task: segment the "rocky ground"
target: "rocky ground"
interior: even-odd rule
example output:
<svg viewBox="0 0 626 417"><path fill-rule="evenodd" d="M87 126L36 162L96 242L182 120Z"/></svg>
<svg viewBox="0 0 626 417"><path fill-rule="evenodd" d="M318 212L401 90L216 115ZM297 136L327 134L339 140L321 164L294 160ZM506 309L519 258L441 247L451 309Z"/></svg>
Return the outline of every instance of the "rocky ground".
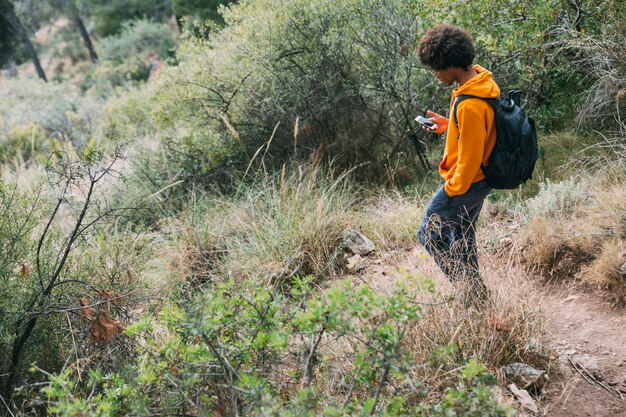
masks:
<svg viewBox="0 0 626 417"><path fill-rule="evenodd" d="M533 295L531 302L539 306L545 317L548 348L553 354L554 369L547 372L548 381L544 388L533 394L528 400L532 403L523 408L522 401L511 392L515 387L502 390L506 401L517 407L521 415L534 415L555 417L576 416L626 416L626 311L613 308L599 293L574 282L548 283L523 271L511 261L512 256L502 256L503 251L495 252L484 247L481 252L481 266L490 288L501 295L506 293L510 286L526 286ZM373 288L383 291L393 287L394 283L403 277L404 271L433 278L440 292L451 290L451 286L429 256L419 246L414 249L381 255L374 254L350 261L347 266L354 270L359 278L369 283ZM513 244L509 250L516 250Z"/></svg>

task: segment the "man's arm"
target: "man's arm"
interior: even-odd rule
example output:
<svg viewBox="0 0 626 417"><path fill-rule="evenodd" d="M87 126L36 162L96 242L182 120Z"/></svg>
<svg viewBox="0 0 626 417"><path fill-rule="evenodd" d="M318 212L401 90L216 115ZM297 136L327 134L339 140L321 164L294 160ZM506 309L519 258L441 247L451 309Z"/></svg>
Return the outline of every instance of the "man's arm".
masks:
<svg viewBox="0 0 626 417"><path fill-rule="evenodd" d="M473 106L465 106L465 102L460 104L457 110L457 115L460 132L458 140L458 155L455 172L452 178L446 181L445 186L445 191L449 196L453 196L463 194L468 190L473 180L479 172L483 157L486 138L487 134L485 124L485 116L484 111Z"/></svg>

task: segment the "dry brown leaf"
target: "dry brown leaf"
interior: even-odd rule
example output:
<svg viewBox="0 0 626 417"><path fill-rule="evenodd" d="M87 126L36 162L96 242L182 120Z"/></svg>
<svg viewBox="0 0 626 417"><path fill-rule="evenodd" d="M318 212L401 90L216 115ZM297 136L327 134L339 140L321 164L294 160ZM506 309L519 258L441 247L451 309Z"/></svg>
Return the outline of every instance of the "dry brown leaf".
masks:
<svg viewBox="0 0 626 417"><path fill-rule="evenodd" d="M90 303L86 297L84 297L79 300L79 303L81 307L79 311L80 316L85 319L91 321L95 318L96 314L96 310L92 307L89 306Z"/></svg>
<svg viewBox="0 0 626 417"><path fill-rule="evenodd" d="M512 331L512 327L509 320L497 317L494 313L490 313L489 318L489 323L490 327L498 331L509 333Z"/></svg>
<svg viewBox="0 0 626 417"><path fill-rule="evenodd" d="M121 333L124 329L120 322L111 318L108 313L103 311L95 319L92 324L90 336L92 342L98 344L104 345L109 343L116 335Z"/></svg>
<svg viewBox="0 0 626 417"><path fill-rule="evenodd" d="M31 270L27 264L23 263L22 262L20 269L20 273L23 278L29 278L31 275Z"/></svg>
<svg viewBox="0 0 626 417"><path fill-rule="evenodd" d="M103 302L104 301L110 300L114 305L121 305L123 301L122 295L121 294L106 290L99 290L98 292ZM108 310L108 303L109 302L105 303L107 307L106 310Z"/></svg>

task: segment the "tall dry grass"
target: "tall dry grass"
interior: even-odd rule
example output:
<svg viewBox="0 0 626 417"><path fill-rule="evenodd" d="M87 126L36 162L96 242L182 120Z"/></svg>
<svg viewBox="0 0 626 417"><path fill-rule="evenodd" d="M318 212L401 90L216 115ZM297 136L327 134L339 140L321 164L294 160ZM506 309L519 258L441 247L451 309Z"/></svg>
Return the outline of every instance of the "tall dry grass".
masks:
<svg viewBox="0 0 626 417"><path fill-rule="evenodd" d="M284 169L277 175L259 175L253 182L241 183L235 196L206 196L191 203L189 208L171 228L175 232L180 231L180 264L185 272L203 280L250 279L260 282L266 282L272 278L306 274L321 275L326 272L331 273L334 260L343 248L342 233L356 222L355 208L356 194L348 174L336 176L322 172L321 168L312 167L288 171Z"/></svg>
<svg viewBox="0 0 626 417"><path fill-rule="evenodd" d="M177 244L173 252L178 254L174 266L181 269L183 275L200 280L251 279L263 282L279 277L310 274L326 279L333 277L337 269L339 257L346 247L345 232L349 229L359 230L374 242L379 253L394 249L410 247L416 243L415 233L421 218L419 204L397 192L385 191L370 199L356 186L350 172L339 175L318 166L284 169L276 175L259 173L254 180L240 184L235 196L206 196L190 201L188 208L178 219L171 222L168 228Z"/></svg>
<svg viewBox="0 0 626 417"><path fill-rule="evenodd" d="M579 158L574 157L566 168L575 175L562 182L543 184L537 196L524 202L521 219L527 226L522 234L524 243L523 258L531 269L550 279L580 279L587 283L608 289L607 295L618 305L624 305L624 291L626 287L626 278L621 270L623 263L626 234L626 158L626 144L623 137L603 138L594 146L593 155Z"/></svg>

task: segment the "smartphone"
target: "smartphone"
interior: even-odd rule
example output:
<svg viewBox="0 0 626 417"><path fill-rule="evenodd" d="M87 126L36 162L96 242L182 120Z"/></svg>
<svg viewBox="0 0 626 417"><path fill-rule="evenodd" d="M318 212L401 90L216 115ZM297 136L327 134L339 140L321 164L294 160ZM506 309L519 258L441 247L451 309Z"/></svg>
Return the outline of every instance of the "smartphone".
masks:
<svg viewBox="0 0 626 417"><path fill-rule="evenodd" d="M424 117L420 116L417 116L414 120L423 126L430 129L434 129L437 128L437 125L428 119Z"/></svg>

